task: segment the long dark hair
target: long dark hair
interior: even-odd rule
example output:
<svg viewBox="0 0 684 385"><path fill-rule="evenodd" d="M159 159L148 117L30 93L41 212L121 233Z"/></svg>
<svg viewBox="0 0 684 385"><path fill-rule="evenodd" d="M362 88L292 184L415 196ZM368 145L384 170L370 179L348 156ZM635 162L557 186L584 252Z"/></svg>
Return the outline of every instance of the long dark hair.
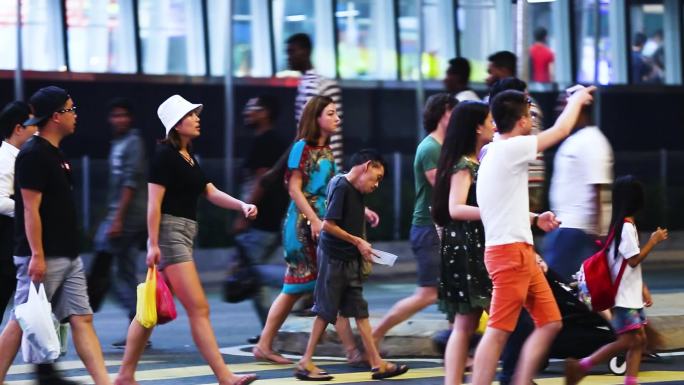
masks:
<svg viewBox="0 0 684 385"><path fill-rule="evenodd" d="M318 140L321 136L321 129L318 123L318 118L322 115L325 108L329 105L335 102L329 97L320 95L316 95L309 99L306 103L300 119L296 141L303 139L310 145L317 145Z"/></svg>
<svg viewBox="0 0 684 385"><path fill-rule="evenodd" d="M465 101L458 104L453 111L448 123L447 130L440 154L433 193L432 216L436 224L444 226L450 222L451 218L449 212L449 195L452 171L453 166L460 160L462 156L474 153L477 145L477 127L484 123L489 113L489 107L485 103L473 101Z"/></svg>
<svg viewBox="0 0 684 385"><path fill-rule="evenodd" d="M621 239L625 218L632 216L637 212L644 207L645 201L644 191L641 184L636 178L631 175L618 177L614 183L612 193L613 202L612 209L612 213L610 225L610 230L614 235L614 246L615 258L618 259L618 251Z"/></svg>

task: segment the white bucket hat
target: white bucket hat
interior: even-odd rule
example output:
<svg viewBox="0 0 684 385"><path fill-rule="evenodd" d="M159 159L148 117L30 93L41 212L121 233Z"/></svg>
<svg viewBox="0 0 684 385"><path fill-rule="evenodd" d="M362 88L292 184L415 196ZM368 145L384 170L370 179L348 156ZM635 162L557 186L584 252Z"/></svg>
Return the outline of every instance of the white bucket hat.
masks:
<svg viewBox="0 0 684 385"><path fill-rule="evenodd" d="M203 104L195 104L191 103L179 95L173 95L163 102L158 108L157 113L166 130L166 134L168 135L170 131L185 115L196 109L199 114L203 108Z"/></svg>

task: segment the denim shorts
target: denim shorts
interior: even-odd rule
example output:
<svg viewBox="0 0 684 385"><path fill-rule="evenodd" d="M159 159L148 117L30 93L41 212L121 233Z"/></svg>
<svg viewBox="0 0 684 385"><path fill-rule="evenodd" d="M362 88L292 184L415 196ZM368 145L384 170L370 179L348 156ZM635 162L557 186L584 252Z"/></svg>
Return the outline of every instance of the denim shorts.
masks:
<svg viewBox="0 0 684 385"><path fill-rule="evenodd" d="M441 260L440 249L440 241L435 226L431 225L426 226L412 225L410 232L410 243L417 262L417 273L418 277L417 284L421 287L437 287L440 279Z"/></svg>
<svg viewBox="0 0 684 385"><path fill-rule="evenodd" d="M93 313L89 303L86 280L82 261L80 257L75 258L63 257L45 257L46 270L43 280L47 297L51 304L54 315L61 322L65 322L71 315L89 315ZM28 300L29 286L32 282L28 272L30 257L21 257L15 256L14 261L17 271L17 286L14 300L15 306L24 303ZM11 317L15 319L13 310Z"/></svg>
<svg viewBox="0 0 684 385"><path fill-rule="evenodd" d="M166 266L179 263L188 262L193 261L193 247L194 241L197 231L197 222L187 218L179 217L167 214L162 214L159 230L159 237L158 241L161 254L158 270L163 270Z"/></svg>
<svg viewBox="0 0 684 385"><path fill-rule="evenodd" d="M638 330L647 324L646 316L643 308L639 309L635 309L619 307L613 307L612 312L611 324L617 335L618 334L623 334L633 330Z"/></svg>

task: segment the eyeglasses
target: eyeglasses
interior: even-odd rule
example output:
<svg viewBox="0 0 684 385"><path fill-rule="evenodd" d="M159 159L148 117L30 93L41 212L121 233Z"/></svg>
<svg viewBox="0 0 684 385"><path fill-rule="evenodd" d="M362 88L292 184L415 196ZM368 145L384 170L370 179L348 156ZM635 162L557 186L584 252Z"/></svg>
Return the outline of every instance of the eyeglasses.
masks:
<svg viewBox="0 0 684 385"><path fill-rule="evenodd" d="M76 106L72 106L71 108L62 109L55 112L60 113L64 113L73 112L75 113L77 108Z"/></svg>

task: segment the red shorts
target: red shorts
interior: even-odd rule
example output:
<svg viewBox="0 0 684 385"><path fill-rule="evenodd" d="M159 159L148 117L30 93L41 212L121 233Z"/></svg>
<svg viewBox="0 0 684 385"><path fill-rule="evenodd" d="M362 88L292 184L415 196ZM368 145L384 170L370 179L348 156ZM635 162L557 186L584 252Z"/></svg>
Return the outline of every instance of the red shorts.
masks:
<svg viewBox="0 0 684 385"><path fill-rule="evenodd" d="M487 247L484 256L485 264L493 284L493 289L488 326L509 332L515 330L521 309L525 307L538 327L561 320L561 315L553 294L543 273L536 261L536 254L532 246L523 242Z"/></svg>

